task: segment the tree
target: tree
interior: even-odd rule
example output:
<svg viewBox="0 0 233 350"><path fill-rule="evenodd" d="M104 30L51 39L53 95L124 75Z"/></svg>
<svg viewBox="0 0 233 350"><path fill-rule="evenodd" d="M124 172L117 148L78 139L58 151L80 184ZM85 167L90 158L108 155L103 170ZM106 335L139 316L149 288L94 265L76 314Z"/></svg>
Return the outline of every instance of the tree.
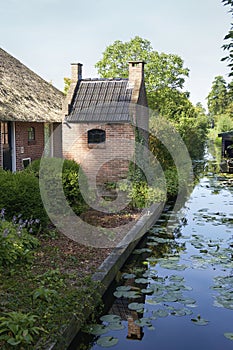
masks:
<svg viewBox="0 0 233 350"><path fill-rule="evenodd" d="M208 108L211 115L214 116L224 113L228 104L227 93L227 87L226 82L222 76L216 76L212 84L211 90L207 97L208 104Z"/></svg>
<svg viewBox="0 0 233 350"><path fill-rule="evenodd" d="M224 39L227 43L222 46L222 48L226 51L228 51L228 55L222 58L222 61L227 61L229 62L228 66L230 69L230 71L229 76L233 76L233 25L231 22L231 27L228 33L224 38ZM225 6L230 6L230 9L229 11L232 15L233 13L233 0L222 0L222 2L224 5Z"/></svg>
<svg viewBox="0 0 233 350"><path fill-rule="evenodd" d="M182 89L186 78L189 73L189 69L183 67L183 60L177 55L173 54L159 53L152 48L150 41L137 36L127 42L116 40L113 44L108 46L103 53L102 59L96 63L95 67L97 68L100 76L105 78L116 77L128 78L128 62L134 60L142 60L146 62L145 69L145 83L147 91L149 103L149 107L158 110L158 106L166 102L167 98L171 98L172 93L179 94L178 89Z"/></svg>

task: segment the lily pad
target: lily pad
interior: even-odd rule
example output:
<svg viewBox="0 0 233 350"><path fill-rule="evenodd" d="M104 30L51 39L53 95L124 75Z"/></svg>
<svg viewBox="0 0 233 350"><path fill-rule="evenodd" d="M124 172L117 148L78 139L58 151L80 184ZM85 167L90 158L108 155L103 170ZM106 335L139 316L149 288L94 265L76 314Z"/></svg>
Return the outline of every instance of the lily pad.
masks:
<svg viewBox="0 0 233 350"><path fill-rule="evenodd" d="M135 279L135 283L142 284L147 284L148 283L148 279L142 278L137 278L139 279Z"/></svg>
<svg viewBox="0 0 233 350"><path fill-rule="evenodd" d="M114 337L108 336L104 336L106 337L102 337L97 340L97 344L102 347L111 347L117 344L119 340L119 339Z"/></svg>
<svg viewBox="0 0 233 350"><path fill-rule="evenodd" d="M160 309L156 310L152 312L153 316L160 317L166 317L170 314L166 311L168 310L163 309Z"/></svg>
<svg viewBox="0 0 233 350"><path fill-rule="evenodd" d="M140 312L141 311L144 309L144 304L142 303L138 303L134 302L136 303L130 303L128 306L129 309L132 310Z"/></svg>
<svg viewBox="0 0 233 350"><path fill-rule="evenodd" d="M135 274L131 273L125 273L121 276L125 279L129 279L134 278L137 276Z"/></svg>
<svg viewBox="0 0 233 350"><path fill-rule="evenodd" d="M141 327L146 326L152 326L151 321L149 318L141 318L139 319L134 321L135 324Z"/></svg>
<svg viewBox="0 0 233 350"><path fill-rule="evenodd" d="M120 322L112 322L114 323L110 323L108 326L108 328L112 330L117 330L115 331L120 330L121 330L125 328L125 326Z"/></svg>
<svg viewBox="0 0 233 350"><path fill-rule="evenodd" d="M103 315L100 319L101 321L106 322L112 323L113 322L117 322L121 320L121 317L117 315L111 314L106 314L108 315Z"/></svg>
<svg viewBox="0 0 233 350"><path fill-rule="evenodd" d="M199 315L198 314L197 318L195 318L191 319L192 322L197 325L203 326L208 324L209 322L210 321L206 320Z"/></svg>
<svg viewBox="0 0 233 350"><path fill-rule="evenodd" d="M146 288L144 288L140 291L144 294L151 294L155 291L151 288L144 289Z"/></svg>
<svg viewBox="0 0 233 350"><path fill-rule="evenodd" d="M233 341L233 333L226 332L225 334L224 332L224 336L228 339Z"/></svg>

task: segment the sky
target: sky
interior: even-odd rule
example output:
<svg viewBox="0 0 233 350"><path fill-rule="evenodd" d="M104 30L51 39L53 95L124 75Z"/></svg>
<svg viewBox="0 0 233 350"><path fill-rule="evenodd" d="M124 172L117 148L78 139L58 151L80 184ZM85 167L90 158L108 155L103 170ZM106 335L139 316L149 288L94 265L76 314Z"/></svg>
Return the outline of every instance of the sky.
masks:
<svg viewBox="0 0 233 350"><path fill-rule="evenodd" d="M168 54L177 54L184 60L184 67L189 68L190 72L184 87L184 91L190 91L190 100L195 104L200 101L206 109L207 102L206 97L210 91L214 78L220 74L229 83L227 64L220 59L226 54L221 47L224 43L223 39L230 28L231 16L228 12L228 8L222 4L220 0L68 0L0 0L0 46L5 50L47 81L52 82L58 89L63 90L64 84L64 77L70 77L70 63L82 62L83 66L83 78L99 77L94 65L102 58L102 54L108 45L112 44L115 40L128 41L136 36L149 40L154 50Z"/></svg>

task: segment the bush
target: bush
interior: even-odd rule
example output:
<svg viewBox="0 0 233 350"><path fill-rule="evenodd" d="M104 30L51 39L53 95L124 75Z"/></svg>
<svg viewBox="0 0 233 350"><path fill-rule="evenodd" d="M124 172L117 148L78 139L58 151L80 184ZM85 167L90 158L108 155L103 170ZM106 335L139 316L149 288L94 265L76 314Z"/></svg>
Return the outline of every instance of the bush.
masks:
<svg viewBox="0 0 233 350"><path fill-rule="evenodd" d="M8 265L13 264L22 260L25 261L29 261L32 256L32 252L31 249L36 247L40 244L37 238L28 233L25 227L27 224L20 219L18 224L15 219L11 222L5 220L3 215L0 222L0 266Z"/></svg>
<svg viewBox="0 0 233 350"><path fill-rule="evenodd" d="M39 219L42 227L46 227L48 223L48 217L44 208L41 198L38 179L32 174L24 171L20 172L12 173L8 171L1 170L0 173L0 210L5 207L6 213L6 218L11 220L11 218L15 215L21 214L23 220L32 219Z"/></svg>
<svg viewBox="0 0 233 350"><path fill-rule="evenodd" d="M64 199L59 192L61 177L62 179L62 185L65 196L69 205L76 214L79 214L86 210L88 206L82 196L79 185L80 178L82 177L82 182L87 182L81 168L80 169L80 165L73 160L62 159L58 158L43 158L43 161L39 160L34 161L26 168L25 172L30 174L34 174L37 178L43 178L43 188L47 203L51 209L52 213L62 214L61 210L63 209Z"/></svg>

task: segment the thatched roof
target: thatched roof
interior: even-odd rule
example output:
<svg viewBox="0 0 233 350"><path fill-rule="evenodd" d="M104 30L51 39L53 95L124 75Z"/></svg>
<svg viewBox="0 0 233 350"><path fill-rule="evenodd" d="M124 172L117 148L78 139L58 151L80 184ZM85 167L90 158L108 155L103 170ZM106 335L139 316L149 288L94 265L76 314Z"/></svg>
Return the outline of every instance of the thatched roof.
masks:
<svg viewBox="0 0 233 350"><path fill-rule="evenodd" d="M18 121L53 122L61 122L62 118L62 109L63 93L44 80L24 65L18 60L0 48L0 121Z"/></svg>

